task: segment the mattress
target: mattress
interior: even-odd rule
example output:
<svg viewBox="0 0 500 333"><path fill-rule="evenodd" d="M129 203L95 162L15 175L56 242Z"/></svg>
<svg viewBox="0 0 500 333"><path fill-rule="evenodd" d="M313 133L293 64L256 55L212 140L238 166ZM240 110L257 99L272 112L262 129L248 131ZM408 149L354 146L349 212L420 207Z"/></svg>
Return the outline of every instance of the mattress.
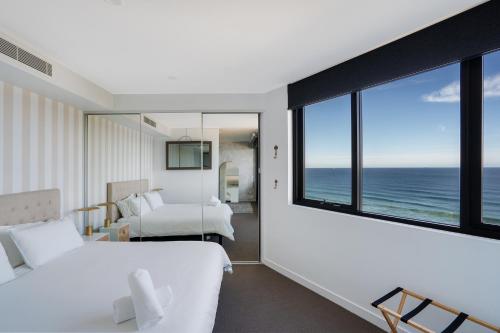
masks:
<svg viewBox="0 0 500 333"><path fill-rule="evenodd" d="M120 218L118 222L130 223L130 237L176 236L191 235L202 235L202 229L204 234L215 233L224 236L229 239L234 240L234 230L231 224L231 217L233 213L230 207L226 204L221 204L219 207L207 205L203 207L199 204L166 204L155 210L140 217L134 216L127 218Z"/></svg>
<svg viewBox="0 0 500 333"><path fill-rule="evenodd" d="M173 301L166 310L166 316L161 323L146 332L211 332L215 321L218 298L224 267L230 265L229 259L222 247L214 242L145 242L141 243L89 242L82 247L72 251L30 272L26 272L16 279L0 286L0 331L89 332L126 332L138 330L134 319L118 325L114 324L112 317L112 303L115 299L130 294L127 279L128 273L140 267L148 270L156 287L170 285L173 291Z"/></svg>

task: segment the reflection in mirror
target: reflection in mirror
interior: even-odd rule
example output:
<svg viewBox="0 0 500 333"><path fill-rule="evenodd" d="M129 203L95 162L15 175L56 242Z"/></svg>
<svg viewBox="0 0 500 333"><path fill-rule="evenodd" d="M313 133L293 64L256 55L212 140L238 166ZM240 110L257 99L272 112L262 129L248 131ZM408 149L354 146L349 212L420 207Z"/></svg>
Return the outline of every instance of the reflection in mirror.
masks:
<svg viewBox="0 0 500 333"><path fill-rule="evenodd" d="M258 196L259 140L258 114L203 114L203 142L212 142L212 160L214 167L210 170L203 170L203 195L205 202L203 209L203 232L215 241L220 235L223 240L222 244L232 261L260 261Z"/></svg>
<svg viewBox="0 0 500 333"><path fill-rule="evenodd" d="M148 190L144 195L148 207L141 217L141 241L203 240L202 224L202 210L201 206L202 182L201 163L202 159L201 140L201 113L151 113L143 114L142 131L152 136L152 166L150 176L142 175L149 180ZM203 151L203 160L209 158L211 145L207 144ZM209 168L211 160L203 163Z"/></svg>
<svg viewBox="0 0 500 333"><path fill-rule="evenodd" d="M201 164L200 162L203 155L203 168L206 169L211 169L211 160L212 162L211 149L212 143L205 141L202 143L199 141L166 141L167 170L171 170L180 169L178 170L201 169ZM203 154L201 152L201 147L203 150Z"/></svg>
<svg viewBox="0 0 500 333"><path fill-rule="evenodd" d="M131 205L134 198L142 192L141 171L140 156L141 142L148 142L152 140L147 136L141 134L139 114L117 115L87 115L87 184L86 199L88 207L95 207L95 209L87 214L86 225L88 232L93 234L93 238L97 240L128 241L131 235L140 233L140 225L141 207ZM125 219L132 218L136 221L133 226Z"/></svg>

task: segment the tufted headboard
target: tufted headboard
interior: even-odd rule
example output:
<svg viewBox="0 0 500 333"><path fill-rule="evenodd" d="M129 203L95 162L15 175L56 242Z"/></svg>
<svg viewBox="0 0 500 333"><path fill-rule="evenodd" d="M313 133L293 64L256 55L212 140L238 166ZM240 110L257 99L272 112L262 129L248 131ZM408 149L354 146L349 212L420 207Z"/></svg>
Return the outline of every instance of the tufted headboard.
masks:
<svg viewBox="0 0 500 333"><path fill-rule="evenodd" d="M148 179L143 179L141 180L123 181L117 182L113 182L107 183L107 202L116 202L125 198L131 194L143 193L149 191L149 183ZM113 223L120 218L121 214L120 214L116 205L112 205L110 209L111 209L109 216Z"/></svg>
<svg viewBox="0 0 500 333"><path fill-rule="evenodd" d="M14 225L60 218L60 193L59 189L50 189L48 190L43 190L0 195L0 226L9 225Z"/></svg>

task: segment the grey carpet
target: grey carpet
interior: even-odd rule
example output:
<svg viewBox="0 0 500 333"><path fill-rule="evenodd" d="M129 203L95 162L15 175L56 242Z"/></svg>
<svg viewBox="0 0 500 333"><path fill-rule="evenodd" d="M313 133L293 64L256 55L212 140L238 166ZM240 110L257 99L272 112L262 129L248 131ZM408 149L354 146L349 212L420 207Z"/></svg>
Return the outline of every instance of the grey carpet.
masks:
<svg viewBox="0 0 500 333"><path fill-rule="evenodd" d="M234 265L234 274L224 274L216 319L213 332L219 333L232 332L330 332L349 333L384 332L378 328L335 304L263 265Z"/></svg>
<svg viewBox="0 0 500 333"><path fill-rule="evenodd" d="M235 242L228 239L224 239L223 245L229 257L233 261L259 261L259 231L258 218L257 214L235 213L232 217L231 223L236 232L234 232Z"/></svg>

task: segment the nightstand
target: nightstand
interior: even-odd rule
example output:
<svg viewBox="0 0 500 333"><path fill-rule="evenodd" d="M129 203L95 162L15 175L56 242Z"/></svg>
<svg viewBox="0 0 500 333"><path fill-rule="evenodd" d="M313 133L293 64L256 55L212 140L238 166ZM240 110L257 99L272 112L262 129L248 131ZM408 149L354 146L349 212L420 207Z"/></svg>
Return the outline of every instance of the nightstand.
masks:
<svg viewBox="0 0 500 333"><path fill-rule="evenodd" d="M100 232L98 233L94 233L90 236L84 235L82 235L83 240L87 242L96 241L108 241L110 240L109 233L104 232Z"/></svg>
<svg viewBox="0 0 500 333"><path fill-rule="evenodd" d="M98 230L102 233L107 233L110 235L110 239L111 241L115 241L128 242L130 238L129 237L129 224L127 223L112 223L110 227L102 227Z"/></svg>

